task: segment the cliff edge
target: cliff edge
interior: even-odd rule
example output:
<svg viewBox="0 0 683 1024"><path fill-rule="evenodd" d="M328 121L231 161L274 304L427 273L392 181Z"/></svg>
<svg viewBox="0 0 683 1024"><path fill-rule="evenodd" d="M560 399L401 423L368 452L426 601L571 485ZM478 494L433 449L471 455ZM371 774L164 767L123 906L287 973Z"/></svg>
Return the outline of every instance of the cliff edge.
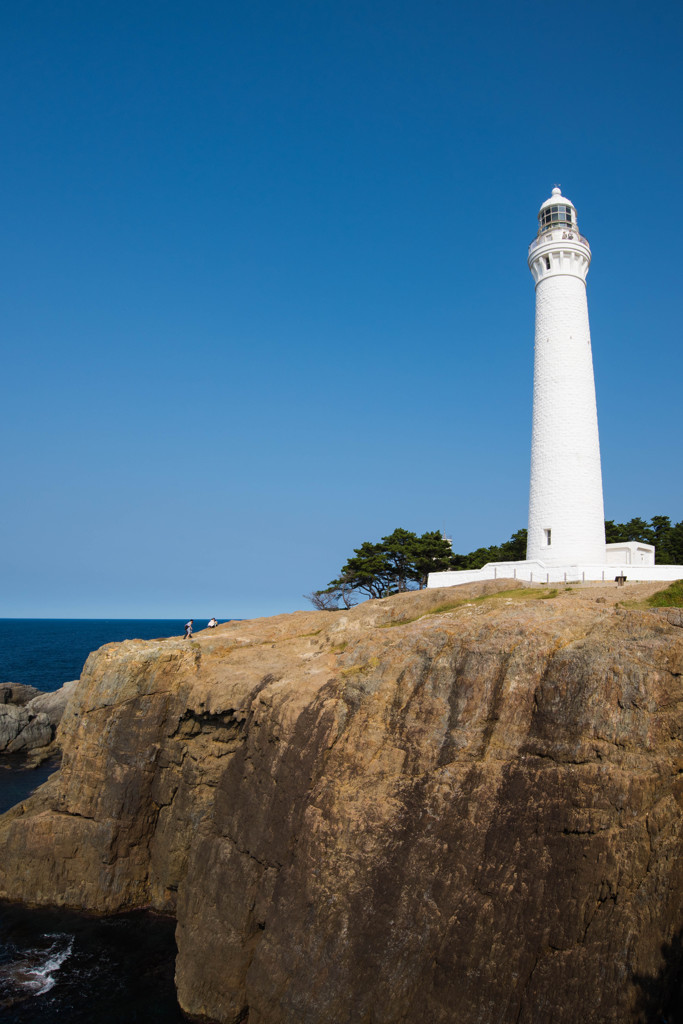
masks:
<svg viewBox="0 0 683 1024"><path fill-rule="evenodd" d="M223 625L192 638L110 644L90 656L60 725L63 766L35 795L0 818L0 897L105 913L147 906L177 915L177 985L180 1004L194 1018L254 1024L524 1024L646 1021L676 979L683 913L683 632L680 612L628 610L614 604L625 592L598 586L578 590L516 589L510 580L402 595L339 613L307 612ZM628 597L658 589L640 584Z"/></svg>

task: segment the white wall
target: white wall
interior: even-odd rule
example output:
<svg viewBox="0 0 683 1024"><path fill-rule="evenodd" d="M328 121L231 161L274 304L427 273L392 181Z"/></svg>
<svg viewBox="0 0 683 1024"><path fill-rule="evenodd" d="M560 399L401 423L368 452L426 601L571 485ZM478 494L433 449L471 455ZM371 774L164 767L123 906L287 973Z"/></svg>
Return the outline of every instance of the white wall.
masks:
<svg viewBox="0 0 683 1024"><path fill-rule="evenodd" d="M606 545L606 561L608 565L623 564L631 566L643 565L654 566L655 562L655 546L637 542L622 542Z"/></svg>
<svg viewBox="0 0 683 1024"><path fill-rule="evenodd" d="M629 581L660 581L664 582L683 579L683 565L667 565L655 566L623 564L570 564L563 566L549 566L537 561L524 561L525 562L489 563L478 570L470 570L430 573L427 584L429 588L448 587L487 580L510 578L529 582L546 583L593 581L613 581L617 575L625 575Z"/></svg>

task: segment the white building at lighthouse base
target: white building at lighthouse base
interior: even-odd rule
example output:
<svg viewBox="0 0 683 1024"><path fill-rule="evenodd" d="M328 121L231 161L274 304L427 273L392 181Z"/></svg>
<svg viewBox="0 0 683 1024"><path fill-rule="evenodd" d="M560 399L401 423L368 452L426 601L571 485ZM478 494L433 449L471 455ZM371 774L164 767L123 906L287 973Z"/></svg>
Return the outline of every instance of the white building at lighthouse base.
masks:
<svg viewBox="0 0 683 1024"><path fill-rule="evenodd" d="M533 583L548 583L598 581L613 582L619 577L625 577L627 581L640 582L668 582L683 579L683 565L654 565L655 548L651 545L633 542L605 545L605 562L597 564L580 564L548 565L540 560L531 560L488 563L478 570L459 570L430 573L428 579L428 588L457 586L482 581L508 578Z"/></svg>

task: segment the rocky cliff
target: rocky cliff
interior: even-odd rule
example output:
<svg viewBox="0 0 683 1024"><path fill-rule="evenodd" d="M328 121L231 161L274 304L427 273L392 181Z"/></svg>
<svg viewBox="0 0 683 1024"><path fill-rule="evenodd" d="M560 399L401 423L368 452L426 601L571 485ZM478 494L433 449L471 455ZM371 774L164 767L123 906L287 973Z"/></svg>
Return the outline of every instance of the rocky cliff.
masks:
<svg viewBox="0 0 683 1024"><path fill-rule="evenodd" d="M625 592L596 586L545 597L543 588L504 593L513 583L404 595L338 613L308 612L225 625L192 638L108 645L90 656L60 726L63 766L32 798L0 819L0 896L107 912L149 906L177 915L177 986L181 1005L193 1017L250 1024L523 1024L646 1021L675 991L682 911L681 803L683 799L683 632L679 612L624 609L613 604Z"/></svg>

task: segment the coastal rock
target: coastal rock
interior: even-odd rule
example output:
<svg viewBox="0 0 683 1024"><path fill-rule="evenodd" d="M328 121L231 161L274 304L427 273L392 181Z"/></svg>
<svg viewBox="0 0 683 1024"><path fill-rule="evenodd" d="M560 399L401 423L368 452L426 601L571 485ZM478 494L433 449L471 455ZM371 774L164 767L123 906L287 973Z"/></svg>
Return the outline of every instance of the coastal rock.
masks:
<svg viewBox="0 0 683 1024"><path fill-rule="evenodd" d="M21 731L28 723L28 714L24 708L19 707L9 704L0 704L0 751L4 751L10 743L12 743Z"/></svg>
<svg viewBox="0 0 683 1024"><path fill-rule="evenodd" d="M0 685L0 705L25 705L28 701L42 693L38 688L25 684L7 682Z"/></svg>
<svg viewBox="0 0 683 1024"><path fill-rule="evenodd" d="M60 723L68 701L78 684L78 679L64 683L58 690L45 692L39 691L30 700L27 705L30 714L45 714L55 730Z"/></svg>
<svg viewBox="0 0 683 1024"><path fill-rule="evenodd" d="M20 727L15 735L5 747L7 753L27 752L36 748L47 747L52 741L54 734L54 728L48 716L43 713L32 715L27 708L16 709L25 714L25 720L20 721Z"/></svg>
<svg viewBox="0 0 683 1024"><path fill-rule="evenodd" d="M402 595L339 613L309 612L227 624L192 638L110 644L90 656L58 730L63 766L35 795L0 818L0 896L107 913L146 905L177 916L177 985L181 1007L194 1017L236 1024L409 1024L543 1024L622 1023L657 1019L677 985L683 908L683 632L661 613L619 607L625 593L609 587L550 591L499 581L462 588ZM639 597L658 588L637 584L629 593Z"/></svg>
<svg viewBox="0 0 683 1024"><path fill-rule="evenodd" d="M52 692L43 692L34 687L22 684L7 683L0 686L0 752L25 754L31 752L34 757L54 752L53 741L69 698L75 689L78 681L71 681L63 685L59 690Z"/></svg>

